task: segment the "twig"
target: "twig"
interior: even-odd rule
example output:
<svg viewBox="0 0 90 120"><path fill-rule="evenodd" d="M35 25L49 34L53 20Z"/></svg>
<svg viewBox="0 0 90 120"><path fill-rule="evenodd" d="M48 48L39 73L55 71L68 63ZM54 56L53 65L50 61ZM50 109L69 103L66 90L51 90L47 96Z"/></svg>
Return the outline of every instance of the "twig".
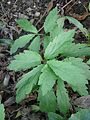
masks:
<svg viewBox="0 0 90 120"><path fill-rule="evenodd" d="M17 4L16 3L19 1L17 0L16 0L13 5L13 6Z"/></svg>
<svg viewBox="0 0 90 120"><path fill-rule="evenodd" d="M44 17L46 15L47 11L45 11L41 18L40 17L39 22L38 20L35 26L37 26Z"/></svg>
<svg viewBox="0 0 90 120"><path fill-rule="evenodd" d="M66 4L61 8L63 9L70 4L73 0L71 0Z"/></svg>
<svg viewBox="0 0 90 120"><path fill-rule="evenodd" d="M50 1L44 13L39 20L39 22L38 20L35 26L37 26L44 17L46 14L47 13L50 11L53 6L53 0L51 0L51 3Z"/></svg>
<svg viewBox="0 0 90 120"><path fill-rule="evenodd" d="M68 13L73 6L77 3L77 0L73 3L72 7L71 5L70 8L65 12Z"/></svg>
<svg viewBox="0 0 90 120"><path fill-rule="evenodd" d="M6 16L7 14L7 12L3 6L1 2L0 2L2 10L2 12L5 14L2 16Z"/></svg>

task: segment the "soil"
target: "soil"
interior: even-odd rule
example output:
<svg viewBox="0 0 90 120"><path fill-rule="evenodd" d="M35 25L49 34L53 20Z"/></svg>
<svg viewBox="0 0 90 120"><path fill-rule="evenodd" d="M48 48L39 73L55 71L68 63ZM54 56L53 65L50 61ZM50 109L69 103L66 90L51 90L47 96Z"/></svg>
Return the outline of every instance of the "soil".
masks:
<svg viewBox="0 0 90 120"><path fill-rule="evenodd" d="M7 67L9 63L12 56L10 56L10 46L16 38L17 38L22 35L26 34L25 32L20 29L16 23L16 20L20 18L25 18L32 22L36 27L37 24L37 28L40 29L44 22L44 19L48 13L44 15L44 14L47 9L50 0L1 0L0 3L0 40L3 38L3 44L1 41L0 42L0 99L2 99L2 103L4 103L6 111L6 116L5 120L48 120L47 116L45 113L37 112L33 112L32 107L33 104L34 106L37 102L36 101L36 96L37 95L33 94L29 97L29 99L24 100L22 103L18 104L16 104L15 99L15 86L17 82L17 79L24 73L17 73L9 71L8 71ZM75 4L75 1L65 7L63 15L68 15L73 17L77 17L76 19L80 20L80 21L90 32L90 14L86 15L86 14L88 7L89 0L80 0L82 1L77 1ZM57 6L59 10L71 0L53 0L53 6L49 9L51 9L56 6ZM81 34L78 34L80 35L76 36L76 41L81 43L85 42L83 43L87 42L86 38ZM78 97L79 96L75 93L70 92L70 93L73 99ZM69 25L68 21L67 23L66 21L66 27L70 26ZM82 17L82 19L78 19L81 17ZM4 40L5 39L7 39L7 41Z"/></svg>

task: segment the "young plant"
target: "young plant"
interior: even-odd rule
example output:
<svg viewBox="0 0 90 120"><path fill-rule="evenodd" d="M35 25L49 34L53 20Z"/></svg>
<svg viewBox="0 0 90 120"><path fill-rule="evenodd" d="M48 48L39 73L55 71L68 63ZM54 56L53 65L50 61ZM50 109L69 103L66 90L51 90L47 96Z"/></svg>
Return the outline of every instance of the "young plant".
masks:
<svg viewBox="0 0 90 120"><path fill-rule="evenodd" d="M20 102L28 96L31 92L36 91L38 92L38 98L40 110L44 112L47 112L50 120L54 113L56 119L61 120L65 119L64 118L56 114L56 110L60 110L60 113L63 113L64 115L69 111L70 107L70 100L67 89L66 88L64 83L67 83L74 90L72 91L77 91L81 96L86 95L88 95L87 87L86 84L88 84L88 80L90 80L90 69L88 65L83 61L82 57L85 56L90 56L90 47L87 46L87 44L75 44L74 41L74 37L76 33L77 35L77 29L73 30L65 29L63 28L65 19L67 19L75 25L84 33L87 38L88 36L88 32L84 27L83 29L83 25L73 18L65 16L66 17L59 17L57 8L54 8L49 14L46 18L45 22L44 23L44 29L45 33L43 36L43 40L40 40L40 35L37 30L35 26L34 26L28 21L24 19L21 19L17 21L17 22L22 29L28 32L30 32L30 34L26 35L23 36L15 40L15 41L11 48L11 54L15 53L19 50L20 52L20 48L27 46L27 50L25 50L22 52L14 56L14 61L13 59L8 67L10 70L14 70L15 72L28 70L28 72L23 75L22 76L16 86L17 91L16 92L16 102L18 103ZM43 51L41 46L40 45L44 46L43 47ZM43 53L41 52L44 51Z"/></svg>

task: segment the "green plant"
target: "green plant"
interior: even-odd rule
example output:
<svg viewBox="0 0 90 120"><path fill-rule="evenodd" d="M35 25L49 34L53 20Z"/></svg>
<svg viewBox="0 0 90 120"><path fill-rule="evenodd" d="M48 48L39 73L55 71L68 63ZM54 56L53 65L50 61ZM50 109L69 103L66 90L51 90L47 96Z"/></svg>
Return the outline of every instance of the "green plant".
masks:
<svg viewBox="0 0 90 120"><path fill-rule="evenodd" d="M5 116L4 107L3 103L2 105L0 100L0 120L4 120Z"/></svg>
<svg viewBox="0 0 90 120"><path fill-rule="evenodd" d="M68 119L71 120L90 120L90 109L81 109L80 111L75 114L72 114L70 118Z"/></svg>
<svg viewBox="0 0 90 120"><path fill-rule="evenodd" d="M77 91L81 96L83 95L87 95L88 93L86 85L90 79L90 74L89 67L85 62L84 63L82 58L78 58L84 56L90 56L90 47L87 46L87 44L75 44L74 41L74 35L77 34L77 29L70 30L66 29L63 28L65 19L67 19L83 32L86 37L88 37L88 31L84 28L82 24L80 23L75 19L67 16L63 17L59 16L58 13L57 8L54 8L49 14L46 18L44 25L45 34L43 36L43 41L41 38L41 41L39 36L43 34L39 34L37 29L28 21L24 19L21 19L17 21L17 22L23 30L24 30L31 33L23 36L15 40L15 41L11 48L11 54L15 53L16 52L25 46L27 46L27 50L25 50L22 52L14 56L14 61L13 59L8 67L8 69L13 70L17 72L23 70L23 71L28 70L28 72L23 75L20 79L16 86L17 91L16 92L16 102L18 103L22 101L24 99L33 91L37 91L38 93L38 98L40 110L44 112L48 112L49 118L51 120L53 112L56 117L53 119L56 120L65 119L60 116L56 114L56 110L59 110L65 115L68 111L70 107L70 99L68 95L68 92L65 86L64 82L68 83L74 91ZM43 45L43 50L41 49ZM46 51L44 52L42 54L42 51ZM30 47L29 45L30 42ZM42 45L41 47L39 46Z"/></svg>

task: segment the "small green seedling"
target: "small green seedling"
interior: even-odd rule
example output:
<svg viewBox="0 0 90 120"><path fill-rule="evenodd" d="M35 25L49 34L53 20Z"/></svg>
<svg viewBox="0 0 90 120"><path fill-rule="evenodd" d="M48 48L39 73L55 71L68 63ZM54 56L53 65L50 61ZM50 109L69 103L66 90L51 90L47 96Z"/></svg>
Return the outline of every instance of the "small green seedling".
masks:
<svg viewBox="0 0 90 120"><path fill-rule="evenodd" d="M58 118L53 120L64 120L65 118L56 114L57 109L61 113L65 115L69 110L71 105L70 104L70 99L68 93L68 89L67 91L65 82L66 83L74 90L72 91L77 91L81 96L86 95L88 95L87 87L86 84L88 84L88 80L90 80L90 67L83 61L82 57L86 56L90 56L90 47L87 46L87 44L79 44L81 43L75 44L74 41L74 37L76 33L77 35L77 30L78 29L80 29L83 34L87 37L88 37L88 32L79 21L71 17L66 16L64 17L59 16L57 8L54 8L49 14L46 18L45 22L44 23L44 29L45 33L42 38L35 26L32 25L29 21L25 19L21 19L17 20L17 22L22 29L31 33L26 35L22 36L15 40L15 41L11 48L11 54L13 54L17 53L11 62L8 67L9 70L13 70L16 72L20 71L24 71L26 73L20 78L20 79L16 86L16 102L18 103L25 99L31 92L36 91L38 96L37 100L39 103L39 107L41 111L46 112L47 112L49 116L49 120L54 115ZM76 29L64 29L64 22L66 18L78 28ZM26 48L27 49L22 52L20 52L21 49L22 48ZM27 74L25 71L28 70Z"/></svg>

